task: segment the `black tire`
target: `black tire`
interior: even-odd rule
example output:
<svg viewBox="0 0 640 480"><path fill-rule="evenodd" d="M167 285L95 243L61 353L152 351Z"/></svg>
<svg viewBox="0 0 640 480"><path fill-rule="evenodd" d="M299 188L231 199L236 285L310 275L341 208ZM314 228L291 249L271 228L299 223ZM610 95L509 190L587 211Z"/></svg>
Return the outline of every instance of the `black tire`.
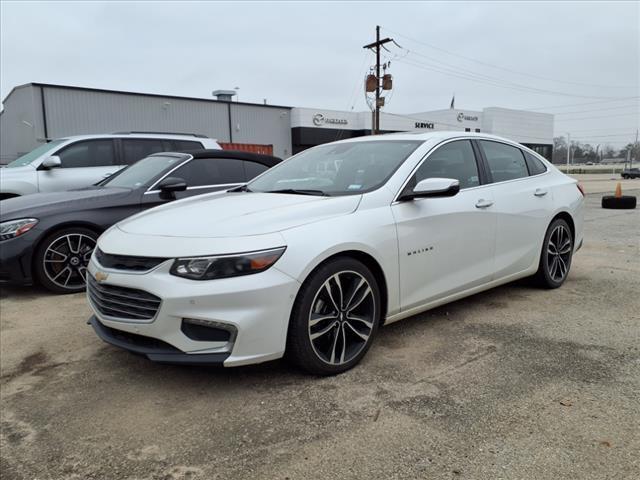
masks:
<svg viewBox="0 0 640 480"><path fill-rule="evenodd" d="M568 223L564 220L559 218L553 221L549 226L545 235L541 252L538 270L534 276L535 281L540 287L551 289L558 288L563 284L567 277L571 266L574 244L574 238ZM559 230L562 232L560 237L557 235Z"/></svg>
<svg viewBox="0 0 640 480"><path fill-rule="evenodd" d="M380 291L374 276L364 264L350 257L336 257L317 268L303 283L294 303L290 320L287 340L286 357L296 365L310 373L318 375L332 375L341 373L353 367L364 357L371 345L380 325L381 313ZM337 307L332 299L338 300L340 312L335 311Z"/></svg>
<svg viewBox="0 0 640 480"><path fill-rule="evenodd" d="M601 202L602 208L609 209L636 209L637 199L635 196L626 196L616 197L611 195L609 196L603 196Z"/></svg>
<svg viewBox="0 0 640 480"><path fill-rule="evenodd" d="M86 267L93 251L98 235L95 231L81 227L70 227L52 233L42 240L37 248L33 267L36 279L42 286L55 293L65 294L81 292L85 289L86 275Z"/></svg>

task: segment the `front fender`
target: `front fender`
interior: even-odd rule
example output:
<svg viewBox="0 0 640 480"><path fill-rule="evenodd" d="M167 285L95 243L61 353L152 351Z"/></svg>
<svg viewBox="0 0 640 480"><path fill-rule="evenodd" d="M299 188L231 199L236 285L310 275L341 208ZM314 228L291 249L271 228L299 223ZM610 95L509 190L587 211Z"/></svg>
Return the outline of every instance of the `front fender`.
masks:
<svg viewBox="0 0 640 480"><path fill-rule="evenodd" d="M0 181L0 194L5 194L16 195L20 196L39 192L38 191L37 186L29 182L22 181L18 180L8 180L4 181Z"/></svg>
<svg viewBox="0 0 640 480"><path fill-rule="evenodd" d="M287 249L282 258L276 263L275 267L302 283L306 280L313 270L329 258L342 252L355 251L365 253L374 259L380 266L387 285L388 303L388 314L391 315L399 311L399 268L396 226L389 206L365 210L359 210L352 214L298 227L281 232L286 241Z"/></svg>

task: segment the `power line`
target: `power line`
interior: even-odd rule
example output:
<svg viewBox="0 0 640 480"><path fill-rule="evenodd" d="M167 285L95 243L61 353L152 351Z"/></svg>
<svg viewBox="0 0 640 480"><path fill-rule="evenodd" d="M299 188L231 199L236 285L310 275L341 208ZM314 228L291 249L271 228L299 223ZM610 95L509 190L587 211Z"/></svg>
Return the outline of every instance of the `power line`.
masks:
<svg viewBox="0 0 640 480"><path fill-rule="evenodd" d="M636 116L639 114L636 112L630 112L632 113L628 113L609 115L598 116L582 117L574 118L558 119L558 121L563 122L578 120L590 119L594 119L609 118L624 116L634 115Z"/></svg>
<svg viewBox="0 0 640 480"><path fill-rule="evenodd" d="M460 78L494 86L501 88L505 88L523 92L555 96L565 96L578 98L617 99L621 97L603 97L589 96L559 92L543 89L510 83L498 83L498 81L490 80L476 74L473 75L457 72L450 69L444 69L413 60L409 61L406 59L398 59L396 61L422 69Z"/></svg>
<svg viewBox="0 0 640 480"><path fill-rule="evenodd" d="M588 135L580 137L581 136L575 137L578 138L597 138L618 137L629 137L635 135L635 132L631 133L620 134L602 135Z"/></svg>
<svg viewBox="0 0 640 480"><path fill-rule="evenodd" d="M444 53L492 68L505 71L523 76L566 84L600 88L605 88L626 89L637 88L637 86L615 86L595 84L591 84L554 79L549 77L540 76L515 70L486 62L473 58L458 54L414 38L408 36L398 32L385 28L389 32L406 39Z"/></svg>
<svg viewBox="0 0 640 480"><path fill-rule="evenodd" d="M581 110L575 111L561 112L553 113L553 115L562 115L578 113L584 113L589 112L602 111L615 110L625 108L635 108L640 116L640 106L636 105L624 105L622 106L611 107L596 109Z"/></svg>
<svg viewBox="0 0 640 480"><path fill-rule="evenodd" d="M445 69L454 73L462 75L468 75L469 77L473 77L479 80L484 80L498 84L503 84L533 92L533 93L542 92L552 93L558 95L574 96L588 98L607 98L605 97L595 97L572 94L534 87L509 81L501 78L491 76L453 65L408 49L403 49L410 53L424 58L429 61L438 63L444 65L444 67L430 65L431 68L436 68ZM421 62L411 59L413 61L417 63ZM421 64L426 66L429 64L421 63Z"/></svg>
<svg viewBox="0 0 640 480"><path fill-rule="evenodd" d="M629 97L621 97L617 99L609 100L602 100L591 102L566 104L560 105L551 106L543 107L529 107L519 108L522 110L529 110L533 111L542 110L547 110L557 108L580 106L596 104L616 102L626 100L640 99L640 96L633 96Z"/></svg>

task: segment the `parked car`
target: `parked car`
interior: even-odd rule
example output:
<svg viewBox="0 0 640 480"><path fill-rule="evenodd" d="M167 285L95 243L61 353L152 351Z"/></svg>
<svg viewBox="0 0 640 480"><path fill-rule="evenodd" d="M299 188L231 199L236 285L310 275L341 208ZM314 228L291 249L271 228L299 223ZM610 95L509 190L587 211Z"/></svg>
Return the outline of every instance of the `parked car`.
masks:
<svg viewBox="0 0 640 480"><path fill-rule="evenodd" d="M134 132L122 132L108 135L87 135L67 137L53 140L40 146L10 163L4 168L0 169L0 200L40 192L53 192L85 187L97 183L120 169L156 152L193 150L198 149L221 149L217 142L202 135Z"/></svg>
<svg viewBox="0 0 640 480"><path fill-rule="evenodd" d="M640 168L627 168L629 169L624 169L621 173L621 178L626 179L640 178Z"/></svg>
<svg viewBox="0 0 640 480"><path fill-rule="evenodd" d="M396 134L359 138L322 145L303 151L243 186L222 194L183 200L124 220L103 233L88 268L88 301L95 315L89 321L101 339L159 362L235 365L252 364L286 356L313 374L336 374L355 366L369 349L379 327L469 295L533 274L543 287L557 288L567 279L573 254L582 245L584 196L577 183L531 150L499 137L458 132L435 132L426 134ZM326 166L338 166L332 176Z"/></svg>
<svg viewBox="0 0 640 480"><path fill-rule="evenodd" d="M133 214L174 200L226 189L242 184L281 161L275 157L242 152L218 150L201 150L185 153L160 153L151 155L122 170L95 186L72 191L36 194L4 200L0 209L0 281L27 285L35 280L53 292L72 293L85 289L86 267L99 234L115 223Z"/></svg>

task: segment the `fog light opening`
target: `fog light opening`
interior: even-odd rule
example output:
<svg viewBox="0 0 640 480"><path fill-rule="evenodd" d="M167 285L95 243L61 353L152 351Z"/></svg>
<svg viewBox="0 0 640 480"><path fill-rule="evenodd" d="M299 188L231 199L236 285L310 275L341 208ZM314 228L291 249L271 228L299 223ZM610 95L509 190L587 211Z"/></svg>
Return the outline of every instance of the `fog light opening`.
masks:
<svg viewBox="0 0 640 480"><path fill-rule="evenodd" d="M197 341L220 342L225 342L229 344L233 343L237 334L237 329L232 325L215 321L198 319L182 318L181 330L189 339Z"/></svg>

